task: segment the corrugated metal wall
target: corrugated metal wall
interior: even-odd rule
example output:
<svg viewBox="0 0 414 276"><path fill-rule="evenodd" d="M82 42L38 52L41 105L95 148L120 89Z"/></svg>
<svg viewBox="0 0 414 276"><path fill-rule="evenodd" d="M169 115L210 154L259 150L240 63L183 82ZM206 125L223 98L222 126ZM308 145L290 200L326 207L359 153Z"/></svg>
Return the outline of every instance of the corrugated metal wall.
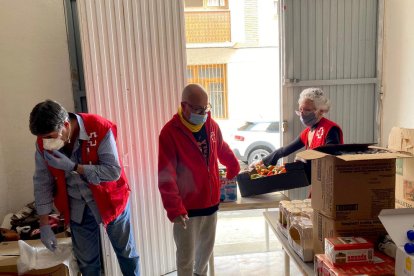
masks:
<svg viewBox="0 0 414 276"><path fill-rule="evenodd" d="M119 146L125 168L131 184L132 214L136 237L141 257L142 275L160 275L175 269L174 245L171 230L171 224L167 219L161 203L157 185L158 134L162 127L176 111L185 81L185 47L183 6L182 1L144 0L78 0L78 4L87 96L89 112L103 115L117 123L119 131ZM119 271L111 266L116 263L114 255L107 255L107 275L120 275ZM106 239L105 249L110 247Z"/></svg>
<svg viewBox="0 0 414 276"><path fill-rule="evenodd" d="M376 77L377 43L377 0L290 0L285 2L285 44L285 78L299 83L286 83L286 100L293 103L296 109L298 96L302 89L311 86L321 87L326 91L332 102L332 110L327 116L342 125L346 142L374 142L376 94L375 85L377 81ZM301 129L299 120L292 113L288 121L292 120L295 136Z"/></svg>
<svg viewBox="0 0 414 276"><path fill-rule="evenodd" d="M338 123L343 129L345 143L366 143L377 142L379 129L378 114L380 82L377 64L379 56L377 52L378 40L378 18L379 4L378 0L284 0L282 4L283 32L283 49L284 57L283 61L282 118L287 121L288 131L283 135L284 144L288 143L298 136L303 127L294 112L298 105L297 101L300 92L306 87L320 87L324 90L331 101L331 110L326 117Z"/></svg>

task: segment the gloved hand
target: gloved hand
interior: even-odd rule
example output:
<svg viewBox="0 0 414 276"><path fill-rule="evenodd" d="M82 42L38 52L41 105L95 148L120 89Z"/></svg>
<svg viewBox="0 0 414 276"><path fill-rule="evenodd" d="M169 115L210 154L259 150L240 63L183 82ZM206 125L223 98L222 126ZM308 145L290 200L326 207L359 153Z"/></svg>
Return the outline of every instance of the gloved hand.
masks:
<svg viewBox="0 0 414 276"><path fill-rule="evenodd" d="M261 166L263 165L263 161L262 160L258 160L258 161L252 163L248 166L248 170L250 171L256 169L257 166Z"/></svg>
<svg viewBox="0 0 414 276"><path fill-rule="evenodd" d="M62 153L57 150L53 150L53 154L49 153L48 151L44 151L44 156L49 166L69 172L73 170L75 166L75 164L72 160Z"/></svg>
<svg viewBox="0 0 414 276"><path fill-rule="evenodd" d="M50 225L44 225L40 227L41 240L42 242L45 246L47 248L51 251L54 252L57 247L57 241L54 233L52 230Z"/></svg>

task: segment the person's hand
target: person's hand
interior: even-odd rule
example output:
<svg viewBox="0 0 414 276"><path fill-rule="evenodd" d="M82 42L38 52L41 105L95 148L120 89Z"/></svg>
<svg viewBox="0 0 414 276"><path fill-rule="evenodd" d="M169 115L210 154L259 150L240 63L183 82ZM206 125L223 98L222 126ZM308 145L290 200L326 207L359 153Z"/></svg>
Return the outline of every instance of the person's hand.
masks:
<svg viewBox="0 0 414 276"><path fill-rule="evenodd" d="M42 243L44 244L46 248L53 252L56 250L57 246L57 241L54 233L52 230L50 225L44 225L40 227L40 231L41 239Z"/></svg>
<svg viewBox="0 0 414 276"><path fill-rule="evenodd" d="M173 220L174 223L178 223L182 225L185 230L187 226L186 224L186 221L189 220L188 216L186 213L185 215L181 215L177 217Z"/></svg>
<svg viewBox="0 0 414 276"><path fill-rule="evenodd" d="M261 166L263 165L263 161L261 160L257 160L259 161L256 161L252 163L248 166L249 171L254 170L252 169L256 169L257 166Z"/></svg>
<svg viewBox="0 0 414 276"><path fill-rule="evenodd" d="M48 151L44 151L44 156L49 166L62 170L69 172L73 170L75 166L75 163L65 155L57 150L53 150L53 154L49 153Z"/></svg>

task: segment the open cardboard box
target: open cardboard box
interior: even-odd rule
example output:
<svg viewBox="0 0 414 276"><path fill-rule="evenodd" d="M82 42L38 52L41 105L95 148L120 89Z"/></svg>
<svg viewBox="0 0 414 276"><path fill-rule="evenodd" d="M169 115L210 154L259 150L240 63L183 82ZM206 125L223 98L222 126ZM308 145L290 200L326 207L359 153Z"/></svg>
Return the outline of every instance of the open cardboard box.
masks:
<svg viewBox="0 0 414 276"><path fill-rule="evenodd" d="M342 145L328 145L311 150L304 151L297 154L298 158L311 161L312 165L311 179L312 187L312 207L325 216L332 219L339 220L372 219L376 218L382 209L394 208L395 204L395 184L396 158L401 158L412 157L411 154L398 152L384 148L375 147L368 144L346 144Z"/></svg>
<svg viewBox="0 0 414 276"><path fill-rule="evenodd" d="M414 208L414 158L406 158L402 159L397 159L396 166L396 187L395 196L396 208ZM393 127L389 135L388 144L388 148L395 150L407 152L414 154L414 129L410 129L397 127Z"/></svg>
<svg viewBox="0 0 414 276"><path fill-rule="evenodd" d="M290 245L293 249L299 256L304 262L309 262L313 261L314 254L313 250L312 229L312 219L304 217L297 217L292 223L288 231L288 241Z"/></svg>
<svg viewBox="0 0 414 276"><path fill-rule="evenodd" d="M13 241L11 242L4 242L0 243L0 275L15 276L19 275L18 273L16 264L20 254L19 251L18 241ZM62 276L68 276L69 272L68 268L63 264L61 264L50 268L27 271L24 275ZM28 240L27 243L32 246L41 245L41 240ZM71 238L57 239L59 240L66 241Z"/></svg>
<svg viewBox="0 0 414 276"><path fill-rule="evenodd" d="M397 276L402 275L414 275L414 255L407 254L404 249L405 244L408 240L406 234L408 230L414 230L414 209L411 208L401 209L383 209L379 215L379 218L383 224L392 239L398 247L396 255L395 266L395 273Z"/></svg>

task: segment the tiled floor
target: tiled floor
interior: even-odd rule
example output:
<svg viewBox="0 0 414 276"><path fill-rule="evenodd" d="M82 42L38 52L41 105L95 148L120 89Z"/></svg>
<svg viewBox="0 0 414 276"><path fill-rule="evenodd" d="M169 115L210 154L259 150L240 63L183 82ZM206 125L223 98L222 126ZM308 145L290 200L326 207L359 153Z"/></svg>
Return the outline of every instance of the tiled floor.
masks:
<svg viewBox="0 0 414 276"><path fill-rule="evenodd" d="M215 257L215 276L236 276L240 275L244 276L257 275L263 276L278 275L284 275L284 266L283 251L281 249L269 252L268 252L226 256ZM291 265L291 275L301 275L301 274L294 265Z"/></svg>
<svg viewBox="0 0 414 276"><path fill-rule="evenodd" d="M215 259L215 276L245 276L256 275L265 276L284 275L284 255L281 246L271 230L269 230L270 244L270 248L269 252L266 251L265 238L265 222L262 214L264 210L244 210L246 211L218 212L218 218L217 231L214 251ZM301 275L296 266L291 263L291 275ZM172 276L177 274L174 272L167 275Z"/></svg>

